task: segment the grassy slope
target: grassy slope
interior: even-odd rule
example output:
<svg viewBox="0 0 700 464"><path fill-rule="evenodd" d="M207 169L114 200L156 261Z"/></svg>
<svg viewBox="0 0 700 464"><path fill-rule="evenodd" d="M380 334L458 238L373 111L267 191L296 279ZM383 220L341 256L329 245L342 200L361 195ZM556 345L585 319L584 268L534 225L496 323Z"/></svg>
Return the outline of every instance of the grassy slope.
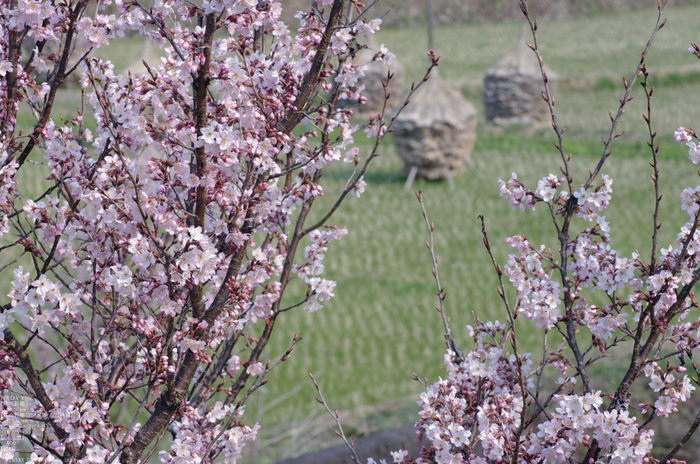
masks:
<svg viewBox="0 0 700 464"><path fill-rule="evenodd" d="M426 234L414 194L403 190L402 179L391 184L387 179L402 166L391 145L385 145L361 200L351 199L333 221L350 229L350 234L327 252L328 276L338 281L336 296L321 312L288 314L276 336L272 353L280 354L297 329L305 338L290 361L273 373L265 398L274 398L304 383L307 370L317 374L330 405L343 409L415 395L421 388L409 378L412 370L432 381L445 374L441 362L444 351L439 316L432 309L436 303L429 259L425 246ZM508 252L504 237L525 232L533 242L553 244L550 221L544 208L528 214L511 211L509 205L498 196L497 180L515 171L529 186L550 172L558 172L558 156L552 147L553 131L544 129L487 127L481 119L473 160L480 179L468 171L456 178L455 192L442 183L421 183L413 187L423 189L429 213L436 226L436 246L441 256L441 277L449 295L447 302L455 336L467 343L464 325L472 321L472 312L481 318L505 318L495 290L496 280L482 243L477 215L485 215L494 248L502 263ZM599 138L611 131L607 111L616 111L616 103L622 91L621 75L630 76L656 19L653 11L645 10L623 15L540 23L542 55L561 79L557 101L559 122L568 127L566 149L572 152L575 178L580 179L595 165L603 149ZM696 186L696 169L687 161L686 150L671 140L674 128L699 120L700 112L686 97L694 89L692 72L700 68L685 48L694 39L694 21L700 7L670 9L667 26L661 31L647 61L653 76L686 76L682 79L664 78L667 86L656 88L653 113L655 127L662 143L663 246L670 244L687 217L677 205L681 186ZM615 178L613 204L606 214L613 226L613 245L628 255L637 249L645 257L650 251L652 191L645 127L640 113L647 108L640 87L619 128L628 132L617 144L604 172ZM518 23L445 26L436 30L436 50L442 55L440 75L454 86L463 88L478 108L481 78L488 67L516 42ZM421 30L384 30L378 39L392 49L406 68L408 81L420 78L425 61L419 44L425 42ZM314 407L312 387L308 385L266 413L262 425L294 421L300 425ZM522 331L528 349L536 349L540 342L527 327ZM332 172L336 189L343 185L342 169ZM291 440L284 444L287 454L305 444ZM615 84L595 86L613 79Z"/></svg>

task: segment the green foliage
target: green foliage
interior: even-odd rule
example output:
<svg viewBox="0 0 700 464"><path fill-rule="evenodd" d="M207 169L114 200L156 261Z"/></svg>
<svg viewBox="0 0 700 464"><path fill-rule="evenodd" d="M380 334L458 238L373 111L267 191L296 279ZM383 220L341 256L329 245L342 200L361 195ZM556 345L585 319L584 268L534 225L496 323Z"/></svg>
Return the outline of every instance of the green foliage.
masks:
<svg viewBox="0 0 700 464"><path fill-rule="evenodd" d="M617 83L611 78L608 76L602 76L597 79L595 86L595 91L608 90L615 90L622 86Z"/></svg>
<svg viewBox="0 0 700 464"><path fill-rule="evenodd" d="M700 81L700 71L690 71L692 72L682 73L675 72L664 76L660 76L654 80L655 86L660 87L670 87L690 85L697 85Z"/></svg>

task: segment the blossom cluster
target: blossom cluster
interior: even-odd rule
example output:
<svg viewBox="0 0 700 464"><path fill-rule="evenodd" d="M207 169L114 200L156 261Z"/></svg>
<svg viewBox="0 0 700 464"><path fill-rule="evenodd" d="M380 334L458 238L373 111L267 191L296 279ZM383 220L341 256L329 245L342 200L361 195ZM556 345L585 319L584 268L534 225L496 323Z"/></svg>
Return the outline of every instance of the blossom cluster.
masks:
<svg viewBox="0 0 700 464"><path fill-rule="evenodd" d="M678 401L687 401L696 387L691 384L691 379L686 375L679 379L674 378L673 371L680 373L684 373L687 369L682 366L674 366L665 372L656 362L645 365L644 371L644 375L650 379L649 387L655 392L659 393L659 397L651 407L654 409L655 413L663 417L668 417L669 413L678 412L677 407ZM640 407L645 408L650 406L640 403Z"/></svg>
<svg viewBox="0 0 700 464"><path fill-rule="evenodd" d="M24 412L3 406L0 427L29 438L23 451L34 462L56 459L68 462L136 462L168 432L172 442L157 454L162 462L186 463L223 458L224 462L237 462L245 443L256 438L258 427L243 424L243 401L264 382L271 365L260 358L279 314L284 291L297 280L309 289L301 304L313 313L334 297L335 282L323 278L323 259L330 243L348 232L325 224L329 217L311 227L304 222L316 198L324 194L321 182L324 167L345 158L359 164L359 150L353 147L353 134L363 128L350 123L351 110L336 110L337 98L363 99L357 80L363 69L350 63L355 37L375 34L382 20L361 16L351 20L343 16L347 1L324 1L321 8L297 15L298 29L281 21L282 3L245 0L156 0L151 9L126 0L102 1L94 14L86 14L87 0L0 0L0 193L0 249L13 248L22 259L0 265L13 287L0 309L0 403L18 391L31 399ZM113 64L97 57L98 49L123 36L138 34L163 52L160 62L146 63L146 71L119 75ZM50 117L56 92L71 72L77 75L88 110L66 120ZM30 169L29 160L46 166L45 193L32 197L20 195L17 172ZM17 130L17 113L30 109L39 117L30 135ZM113 411L138 409L149 413L148 421L120 423ZM365 165L348 183L343 196L363 193ZM379 115L367 127L379 137L387 131ZM294 130L305 117L323 133ZM302 260L294 258L304 239L310 239ZM391 60L393 56L384 46L376 60ZM41 351L33 360L18 362L31 350ZM317 105L317 93L327 92L325 104ZM1 459L11 460L13 452L3 447ZM94 114L94 124L87 124L86 114Z"/></svg>
<svg viewBox="0 0 700 464"><path fill-rule="evenodd" d="M304 256L306 260L302 265L294 265L292 272L305 281L309 287L308 294L305 305L306 311L313 312L321 308L321 304L326 302L333 296L332 292L337 283L317 277L323 273L325 268L322 262L329 243L334 240L338 240L348 233L347 229L334 228L325 231L315 230L310 235L311 245L305 247Z"/></svg>
<svg viewBox="0 0 700 464"><path fill-rule="evenodd" d="M462 359L450 350L445 356L448 378L431 385L420 396L418 404L421 408L420 419L416 424L417 434L430 442L431 447L424 447L416 463L435 463L489 462L474 455L474 444L481 443L487 459L499 460L503 458L508 442L517 434L521 424L523 409L523 387L531 387L529 380L526 385L519 382L518 375L528 375L532 362L527 355L519 359L502 351L494 341L502 336L507 326L496 321L478 325L476 329L468 328L474 339L474 349ZM472 461L465 461L465 456Z"/></svg>
<svg viewBox="0 0 700 464"><path fill-rule="evenodd" d="M541 179L533 192L513 173L508 181L499 180L500 193L514 209L533 210L538 202L549 204L561 247L557 250L531 244L525 236L512 236L505 241L515 249L500 273L508 277L516 294L514 307L508 306L509 324L478 322L477 328L467 327L474 348L462 355L449 348L445 360L449 377L427 386L418 403L422 408L415 430L424 443L420 456L409 462L441 464L507 462L563 464L574 459L619 464L652 462L654 430L647 428L647 422L678 412L678 403L689 400L698 382L684 373L683 357L700 347L700 319L690 311L697 306L692 288L700 278L698 270L700 187L684 189L680 194L681 208L689 214L689 221L680 228L675 245L662 250L653 263L646 263L637 252L626 258L610 246L610 224L602 214L611 202L612 179L603 173L597 186L592 179L576 190L568 180L551 175ZM637 347L625 378L613 393L596 390L585 368L604 357L604 353L628 340ZM545 349L538 367L533 370L532 354L519 352L515 329L522 317L539 329L559 332L564 340L558 350ZM655 399L631 406L630 384L643 375L648 379L647 393ZM689 144L689 160L697 162L698 151L693 141L696 133L680 127L675 140ZM556 389L543 391L547 377L559 375ZM582 219L580 233L572 234L577 218ZM663 352L677 355L658 356ZM658 360L667 359L664 367Z"/></svg>

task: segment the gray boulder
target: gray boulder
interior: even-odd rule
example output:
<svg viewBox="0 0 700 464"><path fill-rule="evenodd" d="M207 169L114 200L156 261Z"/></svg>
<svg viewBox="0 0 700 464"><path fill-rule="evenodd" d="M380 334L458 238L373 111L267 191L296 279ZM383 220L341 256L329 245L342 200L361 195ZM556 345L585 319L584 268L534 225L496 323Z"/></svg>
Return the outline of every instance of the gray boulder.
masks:
<svg viewBox="0 0 700 464"><path fill-rule="evenodd" d="M409 105L401 113L394 124L394 141L398 152L404 162L406 172L410 172L413 167L417 168L416 177L431 180L440 180L449 179L462 170L471 158L471 154L476 138L476 109L459 92L449 87L434 71L431 77L412 97Z"/></svg>

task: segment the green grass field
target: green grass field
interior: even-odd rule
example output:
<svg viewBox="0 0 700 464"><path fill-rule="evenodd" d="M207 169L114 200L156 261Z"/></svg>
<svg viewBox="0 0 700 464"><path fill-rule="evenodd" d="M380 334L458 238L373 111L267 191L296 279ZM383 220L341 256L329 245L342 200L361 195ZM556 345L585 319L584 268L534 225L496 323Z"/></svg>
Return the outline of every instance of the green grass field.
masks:
<svg viewBox="0 0 700 464"><path fill-rule="evenodd" d="M340 242L332 244L326 256L327 277L337 281L336 296L320 313L308 314L301 309L283 315L267 355L275 359L285 351L297 330L303 336L291 359L270 374L270 382L248 404L248 422L261 421L261 440L250 448L246 462L262 462L341 442L328 437L332 424L325 420L307 373L314 372L331 407L338 408L352 432L362 433L414 421L420 384L411 380L412 370L432 382L445 373L442 360L445 350L428 252L424 244L428 237L414 193L403 190L404 177L390 181L402 166L389 137L366 178L368 186L361 199L350 198L330 223L347 227L351 233ZM454 192L444 183L417 182L412 188L423 190L429 215L436 226L435 243L441 258L440 276L448 294L447 309L455 338L468 348L465 325L477 318L504 320L505 315L496 292L496 277L483 246L478 215L484 215L496 256L503 263L510 250L504 242L505 237L525 233L533 243L556 244L547 210L541 207L534 212L513 212L498 192L497 180L517 171L520 179L534 187L538 179L560 171L553 130L527 127L496 128L485 125L480 94L484 71L517 42L519 25L516 21L439 27L435 32L436 50L441 55L440 76L469 97L479 111L478 139L472 155L474 172L467 171L455 178ZM639 10L628 14L539 23L543 59L560 76L556 107L560 124L567 127L565 149L573 154L574 179L581 182L603 153L600 138L610 132L608 111L615 111L622 92L622 75L630 79L656 18L655 10ZM698 185L697 168L688 162L685 147L673 142L673 132L679 125L700 125L700 107L691 97L700 82L700 64L686 49L695 40L700 6L669 8L667 25L660 33L647 61L654 84L658 79L652 116L661 146L662 227L660 243L666 248L688 216L679 207L679 194L683 187ZM636 250L647 258L651 249L653 185L649 179L650 152L646 144L646 127L640 114L647 108L639 86L619 128L628 134L615 143L613 154L603 172L614 178L613 202L606 215L612 226L612 245L627 255ZM387 44L406 68L407 81L420 79L427 63L424 31L413 28L381 30L377 41ZM338 166L325 172L325 196L315 207L315 217L320 217L350 174L346 166ZM118 67L126 66L128 54L141 44L133 43L112 47ZM527 350L539 348L539 334L524 326L520 336ZM33 183L38 177L23 169L20 183ZM366 153L371 145L358 136L360 146ZM70 101L59 107L70 115ZM604 375L614 378L618 373L613 368Z"/></svg>

